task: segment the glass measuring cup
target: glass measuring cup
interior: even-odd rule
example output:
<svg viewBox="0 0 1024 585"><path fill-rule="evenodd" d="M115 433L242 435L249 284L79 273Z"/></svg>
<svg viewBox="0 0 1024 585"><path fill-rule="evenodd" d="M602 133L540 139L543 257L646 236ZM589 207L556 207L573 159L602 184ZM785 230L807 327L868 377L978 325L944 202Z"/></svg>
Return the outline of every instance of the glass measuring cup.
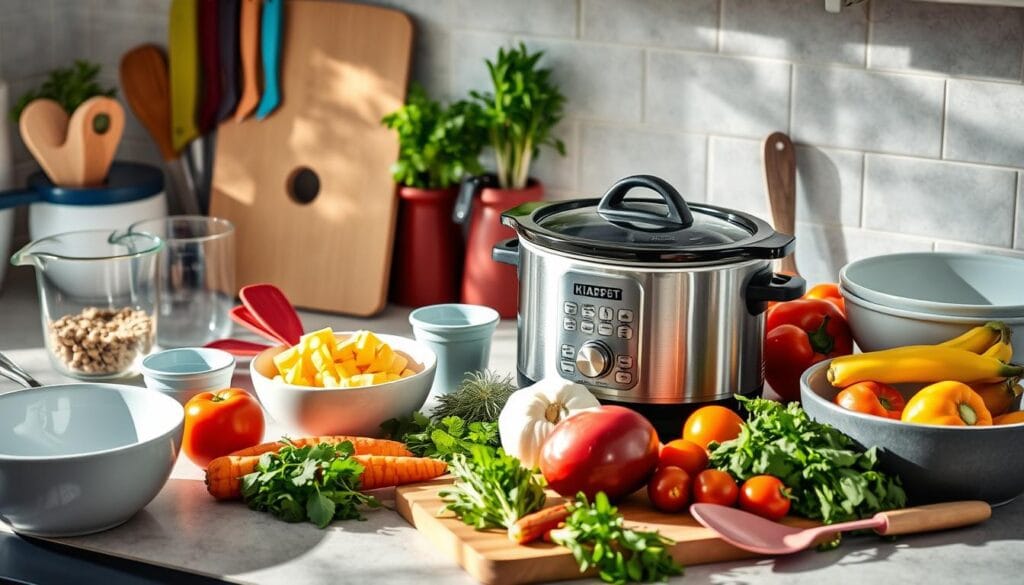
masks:
<svg viewBox="0 0 1024 585"><path fill-rule="evenodd" d="M156 259L164 243L160 238L149 234L118 233L107 230L86 230L59 234L34 241L15 253L10 262L16 266L30 265L35 267L41 304L41 313L45 344L54 367L64 375L87 380L116 378L136 374L140 360L152 350L157 334L157 308L159 286Z"/></svg>

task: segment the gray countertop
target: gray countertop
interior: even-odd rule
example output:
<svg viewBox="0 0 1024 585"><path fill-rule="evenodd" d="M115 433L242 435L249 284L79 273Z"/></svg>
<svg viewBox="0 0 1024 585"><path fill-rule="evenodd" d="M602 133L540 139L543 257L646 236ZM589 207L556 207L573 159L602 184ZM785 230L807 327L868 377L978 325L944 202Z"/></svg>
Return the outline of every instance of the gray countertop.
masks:
<svg viewBox="0 0 1024 585"><path fill-rule="evenodd" d="M436 551L430 542L390 510L370 511L366 522L341 522L322 532L311 525L287 525L238 505L216 505L205 493L199 469L182 456L162 494L127 524L105 533L63 541L75 547L199 573L242 583L266 584L279 583L473 583L454 562ZM990 585L1021 583L1020 569L1024 560L1024 498L996 509L991 520L979 526L934 534L909 536L891 542L870 536L848 537L838 550L822 553L810 551L787 557L687 567L685 576L672 582L727 584L821 584L915 582L943 585L984 582ZM34 283L28 270L13 269L9 273L0 300L0 349L45 384L64 380L51 369L44 353ZM370 328L380 332L410 335L405 308L389 307L383 314L371 320L303 312L305 327ZM514 372L515 348L514 322L503 321L493 341L491 368ZM249 386L242 366L236 374L235 384ZM271 424L266 435L271 438L284 430ZM12 390L15 385L2 381L0 392Z"/></svg>

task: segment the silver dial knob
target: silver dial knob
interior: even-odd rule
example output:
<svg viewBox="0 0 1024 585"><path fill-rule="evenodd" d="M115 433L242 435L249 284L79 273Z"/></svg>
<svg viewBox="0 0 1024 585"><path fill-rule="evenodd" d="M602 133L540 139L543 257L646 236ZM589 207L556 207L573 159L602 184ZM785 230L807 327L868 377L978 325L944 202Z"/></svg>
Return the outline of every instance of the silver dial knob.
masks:
<svg viewBox="0 0 1024 585"><path fill-rule="evenodd" d="M610 352L605 345L599 342L590 341L584 344L578 352L575 361L577 370L584 376L590 378L598 378L605 374L608 370L611 364L611 357Z"/></svg>

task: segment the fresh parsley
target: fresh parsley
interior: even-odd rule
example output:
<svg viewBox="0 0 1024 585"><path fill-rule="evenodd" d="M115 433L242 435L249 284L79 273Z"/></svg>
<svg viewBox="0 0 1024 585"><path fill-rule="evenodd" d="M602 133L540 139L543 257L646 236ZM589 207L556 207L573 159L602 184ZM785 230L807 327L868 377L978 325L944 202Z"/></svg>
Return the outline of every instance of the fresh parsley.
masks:
<svg viewBox="0 0 1024 585"><path fill-rule="evenodd" d="M23 94L9 112L10 120L17 122L23 110L33 100L43 98L51 99L58 102L69 115L87 99L97 96L115 97L116 89L112 87L103 87L97 80L102 67L98 64L77 59L71 67L54 69L40 86Z"/></svg>
<svg viewBox="0 0 1024 585"><path fill-rule="evenodd" d="M589 503L585 495L580 492L574 502L570 504L571 512L563 527L552 531L552 541L569 549L579 565L581 573L595 567L603 581L617 585L633 582L665 581L667 577L682 574L684 568L674 560L668 550L675 542L655 531L636 531L625 527L623 518L616 507L612 506L604 492L597 492L593 503Z"/></svg>
<svg viewBox="0 0 1024 585"><path fill-rule="evenodd" d="M450 462L455 454L469 454L472 446L479 445L495 448L500 446L497 422L474 422L466 423L461 417L449 416L435 422L422 413L417 411L407 416L386 421L381 426L386 436L405 443L408 449L417 456L435 458Z"/></svg>
<svg viewBox="0 0 1024 585"><path fill-rule="evenodd" d="M767 474L778 477L791 491L793 511L804 517L821 520L826 524L868 517L880 511L904 507L906 496L899 479L878 470L876 447L860 452L851 438L829 425L812 421L798 403L782 404L771 400L738 398L750 415L736 439L711 447L710 466L728 472L740 482L754 475Z"/></svg>
<svg viewBox="0 0 1024 585"><path fill-rule="evenodd" d="M439 492L448 510L454 511L463 522L479 530L494 527L511 528L519 518L542 508L546 500L543 480L522 465L518 458L506 454L500 449L496 450L480 445L473 445L468 456L458 452L453 455L449 468L456 480L451 488Z"/></svg>
<svg viewBox="0 0 1024 585"><path fill-rule="evenodd" d="M363 519L359 507L380 507L375 497L358 492L360 479L364 466L351 457L355 448L349 440L335 445L324 443L313 446L297 447L285 438L286 445L276 452L263 453L255 471L242 477L242 494L247 505L255 510L268 512L287 522L300 522L307 520L324 529L332 520Z"/></svg>

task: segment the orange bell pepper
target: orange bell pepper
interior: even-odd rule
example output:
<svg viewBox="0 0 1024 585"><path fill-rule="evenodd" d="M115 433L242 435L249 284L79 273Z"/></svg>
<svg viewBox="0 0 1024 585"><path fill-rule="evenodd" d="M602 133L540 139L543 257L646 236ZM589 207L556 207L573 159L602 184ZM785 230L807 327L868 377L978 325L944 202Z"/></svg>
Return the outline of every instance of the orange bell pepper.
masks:
<svg viewBox="0 0 1024 585"><path fill-rule="evenodd" d="M1024 411L1015 411L999 416L993 419L993 425L1003 425L1024 423Z"/></svg>
<svg viewBox="0 0 1024 585"><path fill-rule="evenodd" d="M943 381L928 386L921 390L908 401L903 413L901 420L907 422L926 424L954 426L992 426L992 417L983 400L971 387L963 383L954 381Z"/></svg>
<svg viewBox="0 0 1024 585"><path fill-rule="evenodd" d="M845 316L846 312L845 301L839 290L839 285L835 283L823 283L814 286L807 291L802 298L807 299L818 299L827 301L833 303Z"/></svg>

